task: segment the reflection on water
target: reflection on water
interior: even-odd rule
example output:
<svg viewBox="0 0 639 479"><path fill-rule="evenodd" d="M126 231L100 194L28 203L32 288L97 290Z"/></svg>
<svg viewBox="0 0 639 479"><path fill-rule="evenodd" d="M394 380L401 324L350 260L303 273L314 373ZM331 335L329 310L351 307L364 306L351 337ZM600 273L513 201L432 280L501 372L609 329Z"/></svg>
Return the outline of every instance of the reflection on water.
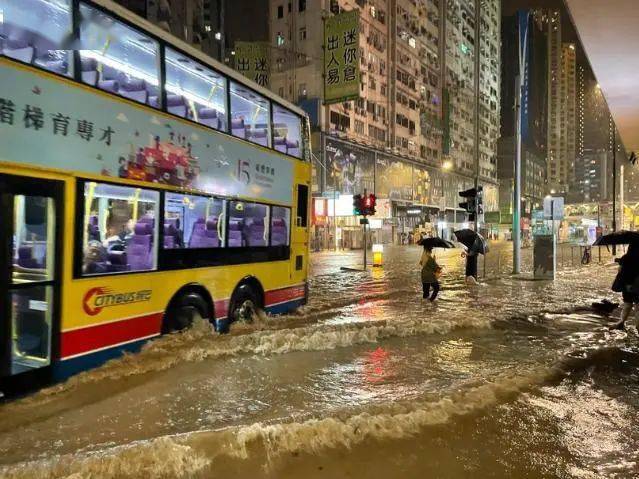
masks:
<svg viewBox="0 0 639 479"><path fill-rule="evenodd" d="M505 277L468 288L463 283L458 252L438 252L438 260L446 265L442 295L435 305L421 299L417 268L419 248L397 248L386 252L386 266L371 273L341 272L338 266L356 264L359 255L320 255L315 258L311 303L296 314L282 318L259 317L254 324L235 327L229 336L215 336L205 323L185 334L163 338L148 345L143 352L79 376L67 383L0 407L0 475L12 477L134 477L368 477L632 477L638 470L633 456L639 442L635 418L639 409L639 354L635 348L638 334L632 326L627 333L607 332L607 319L590 312L589 304L606 296L615 269L603 265L564 271L553 285Z"/></svg>

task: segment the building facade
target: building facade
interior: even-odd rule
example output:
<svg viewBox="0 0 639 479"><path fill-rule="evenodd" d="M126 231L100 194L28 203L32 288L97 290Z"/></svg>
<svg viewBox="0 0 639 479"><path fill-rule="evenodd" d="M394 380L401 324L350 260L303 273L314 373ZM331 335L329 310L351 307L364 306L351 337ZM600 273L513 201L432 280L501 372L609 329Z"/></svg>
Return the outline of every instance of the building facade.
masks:
<svg viewBox="0 0 639 479"><path fill-rule="evenodd" d="M270 41L273 46L272 90L284 97L302 106L309 112L315 132L314 143L318 161L314 177L314 192L318 202L332 201L331 196L358 193L365 184L374 190L380 200L389 202L389 218L383 218L397 233L420 222L416 211L422 211L421 220L428 224L462 222L464 217L458 209L458 192L473 186L477 169L475 147L479 148L479 182L485 186L486 210L497 210L496 166L500 99L500 1L482 2L480 30L479 134L475 142L475 2L471 0L333 0L301 1L270 0ZM323 106L323 19L333 14L354 9L360 10L360 96L356 101ZM403 216L405 211L413 211L414 217ZM351 164L353 156L363 165ZM347 171L351 178L343 179Z"/></svg>

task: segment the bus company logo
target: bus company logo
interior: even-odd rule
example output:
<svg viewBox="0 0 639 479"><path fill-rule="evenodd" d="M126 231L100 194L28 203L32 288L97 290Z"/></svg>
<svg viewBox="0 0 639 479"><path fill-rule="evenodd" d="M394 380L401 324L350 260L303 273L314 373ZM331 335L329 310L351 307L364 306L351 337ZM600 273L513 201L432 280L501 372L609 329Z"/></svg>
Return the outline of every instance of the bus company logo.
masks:
<svg viewBox="0 0 639 479"><path fill-rule="evenodd" d="M109 289L104 287L96 287L88 290L83 297L83 309L85 313L91 316L97 315L105 308L109 307L148 301L151 299L152 291L148 289L130 292L116 293Z"/></svg>

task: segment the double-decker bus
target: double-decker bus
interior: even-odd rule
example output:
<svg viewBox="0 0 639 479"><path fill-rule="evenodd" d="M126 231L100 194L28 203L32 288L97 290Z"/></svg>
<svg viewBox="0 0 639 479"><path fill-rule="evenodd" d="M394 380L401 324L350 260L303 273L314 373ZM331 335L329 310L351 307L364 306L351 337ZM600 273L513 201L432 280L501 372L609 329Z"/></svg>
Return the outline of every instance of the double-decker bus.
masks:
<svg viewBox="0 0 639 479"><path fill-rule="evenodd" d="M251 315L258 309L280 314L304 304L307 294L309 188L311 176L308 120L303 111L193 48L107 0L0 0L0 392L36 380L54 380L100 364L126 350L136 350L149 338L186 328L200 317L217 324Z"/></svg>

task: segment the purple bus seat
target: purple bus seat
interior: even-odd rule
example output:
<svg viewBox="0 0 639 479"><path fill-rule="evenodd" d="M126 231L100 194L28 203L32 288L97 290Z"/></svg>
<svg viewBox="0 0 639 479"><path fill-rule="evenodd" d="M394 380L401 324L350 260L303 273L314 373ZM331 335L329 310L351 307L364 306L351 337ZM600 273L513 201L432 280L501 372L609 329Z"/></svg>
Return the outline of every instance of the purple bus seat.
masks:
<svg viewBox="0 0 639 479"><path fill-rule="evenodd" d="M134 245L143 246L150 250L152 242L152 227L150 224L138 222L134 228L134 233L131 238L129 243L129 247Z"/></svg>
<svg viewBox="0 0 639 479"><path fill-rule="evenodd" d="M254 143L259 144L263 146L268 146L267 128L261 128L259 129L251 129L249 132L248 140Z"/></svg>
<svg viewBox="0 0 639 479"><path fill-rule="evenodd" d="M139 270L147 270L152 268L151 253L150 249L142 244L131 243L128 248L127 255L128 263L132 271Z"/></svg>
<svg viewBox="0 0 639 479"><path fill-rule="evenodd" d="M154 218L150 216L144 215L138 219L138 223L147 224L151 226L151 230L153 228L155 223L155 219Z"/></svg>
<svg viewBox="0 0 639 479"><path fill-rule="evenodd" d="M145 81L140 79L130 78L128 79L124 79L120 85L119 94L124 97L141 103L146 103L148 94L145 85Z"/></svg>
<svg viewBox="0 0 639 479"><path fill-rule="evenodd" d="M274 146L276 150L285 153L287 152L286 143L286 138L282 136L276 136L274 139Z"/></svg>
<svg viewBox="0 0 639 479"><path fill-rule="evenodd" d="M101 71L102 69L101 78L102 81L111 80L121 80L121 73L118 69L109 66L105 64L101 64Z"/></svg>
<svg viewBox="0 0 639 479"><path fill-rule="evenodd" d="M272 220L271 233L271 245L275 246L286 245L288 242L288 230L286 220L282 218L275 218Z"/></svg>
<svg viewBox="0 0 639 479"><path fill-rule="evenodd" d="M167 110L168 112L182 117L186 117L187 113L187 107L185 101L183 97L178 95L169 94L167 97Z"/></svg>
<svg viewBox="0 0 639 479"><path fill-rule="evenodd" d="M243 230L243 219L239 218L235 218L231 217L229 221L228 236L228 247L239 247L244 246L243 235L242 228Z"/></svg>
<svg viewBox="0 0 639 479"><path fill-rule="evenodd" d="M119 85L117 81L113 80L100 80L102 81L98 81L98 88L113 93L117 93L119 89Z"/></svg>
<svg viewBox="0 0 639 479"><path fill-rule="evenodd" d="M198 112L198 123L211 127L215 129L219 129L219 121L218 117L217 110L211 108L207 108L203 107Z"/></svg>
<svg viewBox="0 0 639 479"><path fill-rule="evenodd" d="M243 119L231 119L231 130L233 135L242 138L246 138L246 127Z"/></svg>
<svg viewBox="0 0 639 479"><path fill-rule="evenodd" d="M244 232L244 236L247 246L266 246L266 242L264 238L265 232L265 228L263 219L249 218L245 221Z"/></svg>
<svg viewBox="0 0 639 479"><path fill-rule="evenodd" d="M32 63L35 54L35 50L33 46L33 33L21 27L15 26L11 24L6 24L5 27L4 34L6 37L3 47L3 54L11 58L27 63Z"/></svg>
<svg viewBox="0 0 639 479"><path fill-rule="evenodd" d="M294 140L287 140L286 145L286 149L288 154L295 156L299 156L299 142Z"/></svg>
<svg viewBox="0 0 639 479"><path fill-rule="evenodd" d="M92 86L96 86L98 79L97 62L94 58L81 57L81 71L82 81L87 84Z"/></svg>
<svg viewBox="0 0 639 479"><path fill-rule="evenodd" d="M171 249L175 248L175 238L174 236L166 235L165 234L163 244L164 242L164 248L167 249Z"/></svg>
<svg viewBox="0 0 639 479"><path fill-rule="evenodd" d="M190 238L189 247L192 248L208 248L217 246L215 239L207 236L206 231L206 226L204 222L199 222L194 224L192 233Z"/></svg>
<svg viewBox="0 0 639 479"><path fill-rule="evenodd" d="M164 228L164 249L170 249L175 248L177 243L178 232L174 225L170 223L165 223Z"/></svg>
<svg viewBox="0 0 639 479"><path fill-rule="evenodd" d="M20 246L18 249L17 265L24 268L35 269L43 267L33 256L33 248L30 246Z"/></svg>
<svg viewBox="0 0 639 479"><path fill-rule="evenodd" d="M127 257L126 252L122 251L115 251L111 250L107 255L109 263L110 263L108 269L112 272L120 272L128 270Z"/></svg>

